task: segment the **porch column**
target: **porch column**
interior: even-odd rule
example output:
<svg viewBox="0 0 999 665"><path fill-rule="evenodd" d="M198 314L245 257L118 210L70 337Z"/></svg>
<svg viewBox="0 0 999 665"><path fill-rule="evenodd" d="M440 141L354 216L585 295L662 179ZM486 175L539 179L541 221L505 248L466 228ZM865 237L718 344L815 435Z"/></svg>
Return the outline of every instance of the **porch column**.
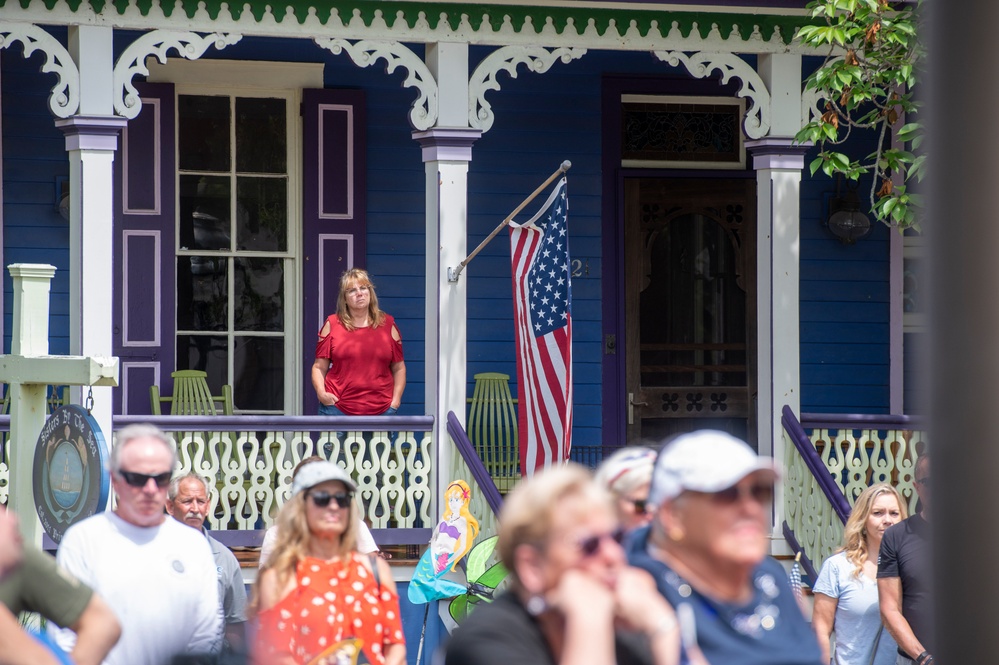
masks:
<svg viewBox="0 0 999 665"><path fill-rule="evenodd" d="M113 30L109 27L79 26L69 28L69 49L80 70L81 101L78 115L55 122L65 135L70 164L69 190L70 194L70 266L69 271L70 355L112 357L113 263L109 258L113 244L113 160L117 145L117 135L127 121L113 114ZM104 432L111 432L112 394L110 387L93 388L94 404L92 414ZM78 389L86 396L88 387ZM74 401L79 401L79 394L74 392Z"/></svg>
<svg viewBox="0 0 999 665"><path fill-rule="evenodd" d="M757 403L759 452L783 463L785 450L780 419L782 407L786 404L800 414L800 363L799 344L800 178L807 146L793 145L791 138L765 138L747 143L757 174L757 363ZM782 540L783 504L782 490L778 483L774 504L774 537Z"/></svg>
<svg viewBox="0 0 999 665"><path fill-rule="evenodd" d="M467 251L467 176L472 146L482 132L468 127L468 44L439 43L427 45L427 64L438 82L440 112L437 126L426 131L414 132L413 136L421 145L426 177L426 195L425 376L427 413L435 416L433 436L437 446L436 496L442 496L447 484L452 450L446 431L446 417L449 410L463 416L466 406L466 367L467 343L466 279L449 283L446 270L465 258ZM440 506L434 506L430 514L436 514Z"/></svg>

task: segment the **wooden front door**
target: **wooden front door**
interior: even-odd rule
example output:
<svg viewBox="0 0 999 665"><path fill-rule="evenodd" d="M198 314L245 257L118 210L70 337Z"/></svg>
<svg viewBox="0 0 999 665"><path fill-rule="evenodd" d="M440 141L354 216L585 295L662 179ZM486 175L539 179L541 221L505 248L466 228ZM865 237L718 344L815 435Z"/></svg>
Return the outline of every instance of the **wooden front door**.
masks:
<svg viewBox="0 0 999 665"><path fill-rule="evenodd" d="M755 232L755 180L743 178L626 178L624 182L625 202L625 284L628 441L659 440L673 434L704 428L724 430L755 444L756 347L755 332Z"/></svg>

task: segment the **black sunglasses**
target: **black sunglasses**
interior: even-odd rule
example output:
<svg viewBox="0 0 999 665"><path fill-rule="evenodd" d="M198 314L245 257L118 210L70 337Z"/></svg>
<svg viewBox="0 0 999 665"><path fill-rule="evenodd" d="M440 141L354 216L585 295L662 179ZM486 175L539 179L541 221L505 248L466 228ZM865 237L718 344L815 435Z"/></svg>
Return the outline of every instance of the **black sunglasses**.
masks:
<svg viewBox="0 0 999 665"><path fill-rule="evenodd" d="M153 475L131 472L119 469L118 474L129 486L137 488L143 488L152 478L158 488L162 489L168 487L173 473L169 471Z"/></svg>
<svg viewBox="0 0 999 665"><path fill-rule="evenodd" d="M718 492L708 493L715 502L722 504L734 504L741 498L748 495L753 499L761 504L767 504L772 502L774 493L773 486L767 483L757 483L743 490L738 484Z"/></svg>
<svg viewBox="0 0 999 665"><path fill-rule="evenodd" d="M634 506L635 512L639 514L645 514L648 510L648 504L646 499L625 499Z"/></svg>
<svg viewBox="0 0 999 665"><path fill-rule="evenodd" d="M594 556L599 551L601 543L606 539L609 539L620 545L625 537L625 531L619 528L609 533L597 534L582 539L577 543L580 551L584 557Z"/></svg>
<svg viewBox="0 0 999 665"><path fill-rule="evenodd" d="M342 492L333 494L323 491L315 491L308 494L316 508L325 508L329 505L331 501L335 501L339 508L346 508L350 506L353 494Z"/></svg>

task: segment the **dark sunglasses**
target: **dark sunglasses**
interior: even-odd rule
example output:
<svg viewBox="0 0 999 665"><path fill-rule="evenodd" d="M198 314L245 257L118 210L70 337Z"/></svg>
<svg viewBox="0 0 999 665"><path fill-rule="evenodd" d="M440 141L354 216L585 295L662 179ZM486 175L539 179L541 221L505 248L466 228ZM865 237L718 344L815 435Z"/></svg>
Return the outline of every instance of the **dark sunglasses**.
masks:
<svg viewBox="0 0 999 665"><path fill-rule="evenodd" d="M631 503L634 507L635 512L639 514L645 514L648 510L648 504L646 499L624 499L628 502Z"/></svg>
<svg viewBox="0 0 999 665"><path fill-rule="evenodd" d="M736 503L739 499L747 496L764 505L772 502L774 492L772 484L762 483L758 483L746 488L736 485L725 489L718 492L708 493L716 503L724 504L728 505Z"/></svg>
<svg viewBox="0 0 999 665"><path fill-rule="evenodd" d="M151 475L134 472L119 470L118 475L124 480L127 485L137 488L142 488L146 486L149 480L153 480L158 488L162 489L168 487L173 473L169 471L158 474Z"/></svg>
<svg viewBox="0 0 999 665"><path fill-rule="evenodd" d="M584 557L589 557L593 556L599 551L601 544L605 539L609 539L618 544L622 544L625 534L624 529L617 529L609 533L597 534L582 539L577 543L580 551Z"/></svg>
<svg viewBox="0 0 999 665"><path fill-rule="evenodd" d="M315 491L308 494L316 508L325 508L329 505L331 501L335 501L338 508L346 508L350 506L353 494L342 492L333 494L323 491Z"/></svg>

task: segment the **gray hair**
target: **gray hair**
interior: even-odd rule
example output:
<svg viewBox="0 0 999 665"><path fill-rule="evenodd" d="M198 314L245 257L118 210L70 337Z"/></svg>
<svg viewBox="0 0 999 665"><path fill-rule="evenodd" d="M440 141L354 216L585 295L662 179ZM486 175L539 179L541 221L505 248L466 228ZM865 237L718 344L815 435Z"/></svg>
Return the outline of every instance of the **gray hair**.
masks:
<svg viewBox="0 0 999 665"><path fill-rule="evenodd" d="M191 480L196 480L201 482L204 488L207 497L210 493L210 486L207 478L193 471L173 478L170 483L167 495L167 499L172 502L175 500L179 492L180 486L184 481Z"/></svg>
<svg viewBox="0 0 999 665"><path fill-rule="evenodd" d="M116 443L112 448L109 463L111 474L120 473L122 452L128 443L134 440L142 438L152 438L162 443L169 452L171 459L171 471L176 467L178 460L174 442L167 434L154 425L146 424L137 424L124 427L117 434Z"/></svg>

